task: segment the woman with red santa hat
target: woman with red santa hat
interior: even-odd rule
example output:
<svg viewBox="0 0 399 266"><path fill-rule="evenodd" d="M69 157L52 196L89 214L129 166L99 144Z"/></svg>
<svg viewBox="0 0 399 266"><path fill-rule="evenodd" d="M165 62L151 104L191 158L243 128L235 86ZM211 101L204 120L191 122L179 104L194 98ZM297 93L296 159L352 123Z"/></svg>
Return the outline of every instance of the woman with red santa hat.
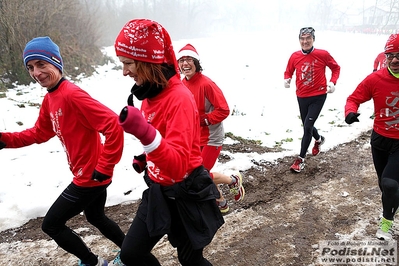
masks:
<svg viewBox="0 0 399 266"><path fill-rule="evenodd" d="M239 201L243 199L245 195L245 190L242 184L243 180L243 175L239 172L230 176L219 172L211 171L222 149L223 142L225 137L224 131L223 122L228 116L230 111L226 100L220 88L208 77L202 74L202 67L200 63L200 58L198 53L194 46L188 44L179 50L177 56L180 72L184 75L183 84L193 93L199 113L201 130L200 143L204 167L210 171L210 174L216 184L227 184L230 189L230 193L234 195L235 200ZM224 214L229 211L229 206L220 189L219 190L221 197L217 200L220 211Z"/></svg>
<svg viewBox="0 0 399 266"><path fill-rule="evenodd" d="M144 172L144 178L149 188L144 191L135 217L122 245L120 259L126 265L161 265L151 250L166 233L171 244L177 248L179 262L183 265L212 265L203 255L203 248L211 242L216 232L224 222L223 218L216 204L216 198L221 197L207 170L203 167L199 141L199 116L192 93L181 83L176 59L169 34L159 23L145 19L134 19L125 24L116 39L115 44L116 53L123 66L123 75L132 77L135 82L128 100L129 105L122 109L119 119L121 125L126 132L135 136L143 144L144 154L134 161L135 171ZM142 101L141 110L133 106L133 96Z"/></svg>
<svg viewBox="0 0 399 266"><path fill-rule="evenodd" d="M399 120L398 112L399 106L399 34L392 34L388 39L385 46L386 63L387 67L378 71L374 72L365 78L348 98L345 107L346 123L351 124L355 122L359 122L359 115L358 111L359 105L372 99L374 103L374 109L375 117L370 142L373 161L378 178L378 184L382 194L382 200L383 214L376 235L378 239L388 240L392 240L392 229L394 217L398 209L399 201Z"/></svg>

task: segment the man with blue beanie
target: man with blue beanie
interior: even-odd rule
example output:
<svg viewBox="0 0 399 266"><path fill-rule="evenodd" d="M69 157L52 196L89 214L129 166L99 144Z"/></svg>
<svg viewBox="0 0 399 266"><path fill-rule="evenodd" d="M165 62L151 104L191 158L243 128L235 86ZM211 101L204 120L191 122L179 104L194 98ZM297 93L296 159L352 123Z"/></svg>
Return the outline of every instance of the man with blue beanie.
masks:
<svg viewBox="0 0 399 266"><path fill-rule="evenodd" d="M57 135L66 153L69 167L73 175L73 180L55 201L48 211L43 220L42 229L48 235L62 248L80 259L79 265L86 265L107 266L108 262L92 253L76 232L66 226L66 222L83 211L87 221L98 229L106 237L120 248L125 236L118 225L106 216L104 210L107 194L107 188L111 183L114 167L121 159L124 138L123 131L118 122L118 115L104 105L94 99L86 92L62 76L63 70L63 62L59 48L48 36L35 38L26 44L23 54L24 63L31 77L43 87L47 89L47 93L44 97L35 126L19 132L0 132L0 148L17 148L45 142ZM106 138L103 144L100 133Z"/></svg>
<svg viewBox="0 0 399 266"><path fill-rule="evenodd" d="M35 38L28 42L25 48L23 55L24 65L27 66L28 61L36 59L37 60L42 60L46 61L51 64L52 64L59 69L62 74L63 70L63 61L60 52L59 48L47 35L46 37L39 37Z"/></svg>

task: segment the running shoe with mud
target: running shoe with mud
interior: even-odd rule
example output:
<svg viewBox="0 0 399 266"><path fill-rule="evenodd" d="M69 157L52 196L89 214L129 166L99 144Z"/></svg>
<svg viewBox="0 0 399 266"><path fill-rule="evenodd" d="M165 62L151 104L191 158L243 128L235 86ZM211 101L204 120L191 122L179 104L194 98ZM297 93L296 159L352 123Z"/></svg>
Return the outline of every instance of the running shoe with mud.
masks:
<svg viewBox="0 0 399 266"><path fill-rule="evenodd" d="M243 182L243 174L240 172L239 172L236 174L231 175L232 179L234 179L234 181L233 183L229 185L230 191L230 193L234 195L235 201L240 201L244 199L245 195L245 190L242 184Z"/></svg>

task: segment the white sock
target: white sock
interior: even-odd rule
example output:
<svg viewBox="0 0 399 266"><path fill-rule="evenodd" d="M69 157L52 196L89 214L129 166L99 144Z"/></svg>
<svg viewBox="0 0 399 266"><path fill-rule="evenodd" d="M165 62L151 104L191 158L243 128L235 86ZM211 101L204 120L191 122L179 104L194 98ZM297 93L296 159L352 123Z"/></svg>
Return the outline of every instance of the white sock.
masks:
<svg viewBox="0 0 399 266"><path fill-rule="evenodd" d="M228 185L231 185L235 183L236 181L237 183L237 180L232 174L231 178L232 180L230 184Z"/></svg>
<svg viewBox="0 0 399 266"><path fill-rule="evenodd" d="M221 206L225 206L227 202L227 200L225 199L221 200L223 201L218 201L218 204Z"/></svg>

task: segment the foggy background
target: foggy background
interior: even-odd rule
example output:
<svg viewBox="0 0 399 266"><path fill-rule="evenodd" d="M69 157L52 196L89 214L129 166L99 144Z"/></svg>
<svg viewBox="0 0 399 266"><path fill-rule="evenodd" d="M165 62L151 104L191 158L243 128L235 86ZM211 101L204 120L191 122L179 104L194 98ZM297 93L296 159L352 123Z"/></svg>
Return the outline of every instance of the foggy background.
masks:
<svg viewBox="0 0 399 266"><path fill-rule="evenodd" d="M170 0L166 1L156 0L115 0L113 1L103 1L107 11L105 20L109 33L102 36L105 45L112 45L117 34L124 23L133 18L148 18L158 21L168 30L173 39L207 37L220 33L264 31L270 29L298 29L304 26L312 26L319 30L326 30L330 29L356 31L361 32L372 31L376 32L396 29L398 24L399 2L392 0L304 0L300 1L294 0L271 1L253 0Z"/></svg>
<svg viewBox="0 0 399 266"><path fill-rule="evenodd" d="M329 30L373 34L385 34L396 32L399 18L399 0L294 0L267 1L259 0L65 0L0 0L0 93L14 87L15 81L19 84L29 84L31 80L22 62L22 52L26 43L34 37L49 36L60 46L65 65L65 74L73 80L83 73L90 75L94 72L96 66L104 64L111 59L104 56L100 49L105 46L111 46L123 25L132 18L145 18L152 19L162 24L170 34L173 41L185 39L217 36L221 34L258 32L265 39L265 49L271 51L279 47L279 39L267 32L271 30L282 33L300 29L305 26L313 26L317 31Z"/></svg>

